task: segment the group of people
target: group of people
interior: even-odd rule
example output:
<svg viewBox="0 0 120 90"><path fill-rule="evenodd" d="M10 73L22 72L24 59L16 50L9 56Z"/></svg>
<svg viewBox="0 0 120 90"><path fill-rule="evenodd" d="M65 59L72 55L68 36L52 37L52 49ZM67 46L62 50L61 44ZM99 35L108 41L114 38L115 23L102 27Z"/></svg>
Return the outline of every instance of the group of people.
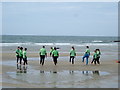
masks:
<svg viewBox="0 0 120 90"><path fill-rule="evenodd" d="M99 61L101 53L99 49L95 49L97 50L94 50L93 60L92 60L91 64L94 62L95 65L97 61L98 64L100 64L100 61Z"/></svg>
<svg viewBox="0 0 120 90"><path fill-rule="evenodd" d="M92 65L94 63L95 65L97 61L98 64L100 64L100 60L98 59L100 59L100 55L101 55L100 49L95 49L94 51L93 58L93 59L91 63ZM88 65L88 59L90 55L90 53L89 46L86 46L87 49L86 50L84 55L82 59L82 62L84 62L84 58L86 58L86 65Z"/></svg>
<svg viewBox="0 0 120 90"><path fill-rule="evenodd" d="M28 48L24 48L24 49L23 51L23 47L18 47L16 51L17 63L18 64L19 59L20 61L20 65L23 59L24 62L23 65L27 65L28 64L27 61L27 54L26 56L27 52L26 53L27 49ZM53 59L54 64L56 65L57 64L57 60L59 56L59 53L57 49L58 49L60 48L52 47L51 46L50 55ZM44 65L45 57L47 57L47 52L45 48L45 46L44 46L40 49L39 53L40 57L40 59L39 63L42 65ZM101 53L99 49L96 49L94 50L93 59L91 63L92 64L94 64L92 63L97 64L95 63L100 64L100 59L99 61ZM73 45L70 51L70 57L69 62L72 62L70 63L74 64L74 60L76 55L76 52L74 47ZM83 64L84 62L85 57L86 59L86 65L88 65L88 60L90 55L90 51L89 46L86 46L86 50L84 55L82 59Z"/></svg>
<svg viewBox="0 0 120 90"><path fill-rule="evenodd" d="M27 51L26 53L27 49L28 48L24 48L24 49L23 51L23 47L19 47L19 45L16 50L16 54L17 62L17 65L20 60L20 66L22 63L22 59L24 61L23 65L27 65L28 64L27 61Z"/></svg>
<svg viewBox="0 0 120 90"><path fill-rule="evenodd" d="M56 47L51 47L50 53L50 57L51 55L53 57L53 61L56 66L57 63L57 58L59 57L59 53ZM44 61L46 56L47 58L47 53L44 45L43 48L41 48L39 53L40 57L40 64L44 65Z"/></svg>

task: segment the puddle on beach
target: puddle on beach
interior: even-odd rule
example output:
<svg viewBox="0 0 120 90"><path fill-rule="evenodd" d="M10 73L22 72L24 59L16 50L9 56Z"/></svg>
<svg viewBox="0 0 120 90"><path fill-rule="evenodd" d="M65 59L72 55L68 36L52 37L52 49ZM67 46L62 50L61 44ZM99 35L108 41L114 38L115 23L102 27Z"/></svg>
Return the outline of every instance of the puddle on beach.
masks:
<svg viewBox="0 0 120 90"><path fill-rule="evenodd" d="M114 83L109 84L109 80L103 81L105 80L100 78L108 75L110 75L110 73L109 72L99 71L98 70L92 71L85 71L73 70L75 71L71 70L63 70L59 71L55 70L48 71L38 70L35 69L31 66L25 66L17 65L15 66L12 64L16 62L13 61L9 62L5 61L7 62L3 62L3 65L7 65L9 64L10 66L14 66L16 69L16 71L10 72L6 72L7 76L9 76L9 78L7 78L3 77L3 82L8 82L14 84L31 84L38 87L56 88L65 88L63 87L68 88L90 88L90 87L92 88L97 87L95 88L103 87L105 83L106 83L109 85L104 87L110 87L108 86L115 85L111 87L117 87L118 84L113 82ZM95 83L96 85L96 86L94 85ZM102 84L103 86L101 86Z"/></svg>
<svg viewBox="0 0 120 90"><path fill-rule="evenodd" d="M44 85L46 87L66 87L67 84L69 88L70 87L72 86L70 85L74 86L72 85L76 83L77 84L83 83L82 84L84 83L85 85L85 82L91 80L95 80L95 81L100 79L101 76L109 75L111 73L99 71L95 70L97 71L76 71L78 70L74 71L70 70L56 71L50 71L36 70L31 67L17 65L17 70L14 72L5 72L14 80L10 82L15 84L17 83L13 81L15 80L18 81L20 83L26 83L38 85ZM77 85L77 87L83 87L85 86L81 86Z"/></svg>

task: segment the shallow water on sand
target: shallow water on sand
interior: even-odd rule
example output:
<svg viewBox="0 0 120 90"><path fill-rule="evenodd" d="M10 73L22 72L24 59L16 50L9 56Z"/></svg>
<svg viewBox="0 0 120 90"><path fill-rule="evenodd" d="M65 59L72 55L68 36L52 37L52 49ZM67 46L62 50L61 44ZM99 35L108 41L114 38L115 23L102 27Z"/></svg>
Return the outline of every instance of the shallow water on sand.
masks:
<svg viewBox="0 0 120 90"><path fill-rule="evenodd" d="M16 69L16 71L7 72L3 74L3 78L2 79L4 83L9 83L17 85L22 84L31 84L36 87L40 87L55 88L99 88L106 87L104 88L111 87L117 88L118 86L117 82L114 81L118 79L114 77L110 79L105 77L109 76L111 73L103 71L97 71L99 70L93 71L87 71L71 70L63 70L59 71L55 70L49 71L37 70L32 67L33 66L29 66L17 65L16 67L13 65L14 61L9 61L11 62L5 61L4 60L3 65L7 65L14 66ZM5 78L5 76L7 76L10 78ZM22 86L16 86L18 88ZM2 87L6 87L8 86L4 86ZM28 86L27 88L29 88ZM108 83L109 82L111 83Z"/></svg>

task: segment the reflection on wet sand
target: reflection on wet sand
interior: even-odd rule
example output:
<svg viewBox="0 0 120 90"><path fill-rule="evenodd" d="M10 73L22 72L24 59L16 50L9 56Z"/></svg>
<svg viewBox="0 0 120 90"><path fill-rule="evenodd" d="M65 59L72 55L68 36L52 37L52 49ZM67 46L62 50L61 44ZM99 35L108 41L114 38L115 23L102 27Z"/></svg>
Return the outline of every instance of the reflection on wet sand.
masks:
<svg viewBox="0 0 120 90"><path fill-rule="evenodd" d="M58 74L57 73L56 69L55 71L50 71L50 73Z"/></svg>
<svg viewBox="0 0 120 90"><path fill-rule="evenodd" d="M40 73L44 73L45 72L40 70Z"/></svg>
<svg viewBox="0 0 120 90"><path fill-rule="evenodd" d="M100 75L99 71L92 71L92 73L96 75Z"/></svg>
<svg viewBox="0 0 120 90"><path fill-rule="evenodd" d="M82 71L82 74L88 75L89 73L89 71Z"/></svg>
<svg viewBox="0 0 120 90"><path fill-rule="evenodd" d="M87 76L93 74L93 75L97 75L100 76L100 71L97 70L93 71L79 71L69 70L69 74L71 74L71 75L75 73L75 72L79 73L83 73L82 74ZM27 66L26 66L22 65L24 66L20 65L17 64L17 73L27 73ZM49 72L55 74L57 74L58 71L57 70L49 71L40 70L40 73L44 73L45 75L45 72ZM66 69L65 73L67 71Z"/></svg>
<svg viewBox="0 0 120 90"><path fill-rule="evenodd" d="M87 76L93 74L94 75L98 75L99 76L100 75L100 71L96 70L96 71L77 71L69 70L69 74L71 74L71 75L75 73L76 71L76 73L80 73L81 72L82 74ZM50 72L51 73L57 74L58 71L50 71ZM46 71L40 70L40 73L44 73L49 71Z"/></svg>
<svg viewBox="0 0 120 90"><path fill-rule="evenodd" d="M98 70L95 71L82 71L82 74L89 75L90 73L91 72L94 74L92 75L100 75Z"/></svg>
<svg viewBox="0 0 120 90"><path fill-rule="evenodd" d="M75 72L70 70L69 73L71 74L75 74L73 73Z"/></svg>
<svg viewBox="0 0 120 90"><path fill-rule="evenodd" d="M20 65L17 64L17 71L15 72L20 73L27 73L27 66L22 65L24 66Z"/></svg>

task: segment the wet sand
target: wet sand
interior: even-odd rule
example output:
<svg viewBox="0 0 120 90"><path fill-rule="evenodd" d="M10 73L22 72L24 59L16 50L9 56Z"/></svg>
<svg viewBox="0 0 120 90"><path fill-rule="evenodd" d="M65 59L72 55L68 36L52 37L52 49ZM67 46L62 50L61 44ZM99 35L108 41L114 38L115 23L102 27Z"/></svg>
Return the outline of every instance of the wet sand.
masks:
<svg viewBox="0 0 120 90"><path fill-rule="evenodd" d="M15 55L14 53L2 53L2 72L0 72L1 75L0 76L2 75L2 87L21 88L62 88L117 88L118 86L118 63L116 63L116 61L112 59L110 60L101 60L101 65L92 65L90 64L86 66L84 62L83 64L81 61L81 58L76 58L75 63L73 66L70 62L68 62L69 58L68 59L69 54L63 54L59 55L62 56L58 58L58 64L55 66L52 61L52 59L48 54L48 58L45 61L45 65L43 66L39 64L39 58L37 53L28 53L28 61L29 65L24 67L23 65L21 66L16 64ZM79 54L79 56L82 56L82 54ZM37 58L37 60L34 60L34 58ZM29 58L32 58L30 61ZM91 57L90 60L92 59ZM61 60L64 59L66 60ZM61 58L62 57L64 58Z"/></svg>

